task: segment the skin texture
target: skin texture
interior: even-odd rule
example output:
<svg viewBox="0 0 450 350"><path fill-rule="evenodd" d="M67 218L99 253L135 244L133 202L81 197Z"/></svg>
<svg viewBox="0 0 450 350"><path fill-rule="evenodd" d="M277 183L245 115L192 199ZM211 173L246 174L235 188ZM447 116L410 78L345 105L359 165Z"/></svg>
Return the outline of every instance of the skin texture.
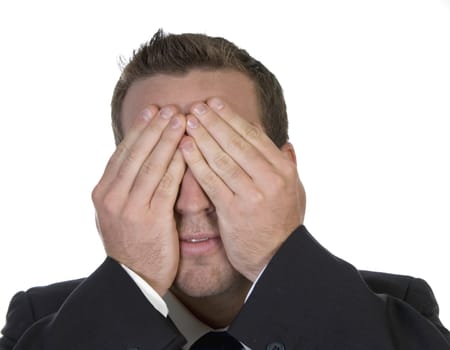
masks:
<svg viewBox="0 0 450 350"><path fill-rule="evenodd" d="M231 70L193 70L184 75L157 75L138 81L131 86L124 101L122 112L122 120L125 137L111 158L100 181L92 193L97 213L97 223L107 254L130 268L143 277L161 296L169 289L201 320L213 327L227 326L238 312L251 285L292 231L303 222L305 207L305 194L297 173L293 147L288 143L280 149L275 146L262 130L253 82L242 73Z"/></svg>

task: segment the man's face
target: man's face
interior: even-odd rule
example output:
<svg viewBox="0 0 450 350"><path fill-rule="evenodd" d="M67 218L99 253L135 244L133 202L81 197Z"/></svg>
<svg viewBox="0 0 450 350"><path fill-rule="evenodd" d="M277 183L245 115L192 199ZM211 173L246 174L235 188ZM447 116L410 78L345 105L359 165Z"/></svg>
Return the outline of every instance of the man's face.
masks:
<svg viewBox="0 0 450 350"><path fill-rule="evenodd" d="M175 207L175 217L180 238L180 262L177 277L174 284L176 291L192 297L214 296L231 291L236 288L247 288L250 283L231 266L220 240L220 234L214 205L205 194L188 167L181 184ZM122 117L122 124L125 135L130 128L135 117L145 108L150 105L162 107L166 105L176 105L182 113L188 114L191 106L194 102L204 101L214 96L223 98L240 116L253 123L260 124L257 100L253 82L242 73L232 70L193 70L183 76L161 74L144 79L134 83L130 88L123 102ZM186 243L183 238L202 237L217 237L209 242Z"/></svg>

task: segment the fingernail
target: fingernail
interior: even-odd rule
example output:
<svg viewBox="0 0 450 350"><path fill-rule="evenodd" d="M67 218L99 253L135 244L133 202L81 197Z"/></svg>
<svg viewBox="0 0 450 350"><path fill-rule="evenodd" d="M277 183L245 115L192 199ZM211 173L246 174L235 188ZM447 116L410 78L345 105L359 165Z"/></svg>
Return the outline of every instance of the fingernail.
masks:
<svg viewBox="0 0 450 350"><path fill-rule="evenodd" d="M193 149L193 144L191 140L186 140L188 141L184 141L180 146L183 150L188 151L192 151Z"/></svg>
<svg viewBox="0 0 450 350"><path fill-rule="evenodd" d="M151 110L147 108L145 109L141 112L141 118L145 120L145 121L149 121L153 118L153 114Z"/></svg>
<svg viewBox="0 0 450 350"><path fill-rule="evenodd" d="M207 110L207 106L204 104L197 104L194 108L194 112L195 114L200 115L204 114Z"/></svg>
<svg viewBox="0 0 450 350"><path fill-rule="evenodd" d="M169 107L163 107L160 111L160 116L164 119L170 119L170 118L174 113L174 111Z"/></svg>
<svg viewBox="0 0 450 350"><path fill-rule="evenodd" d="M187 124L189 128L193 128L193 129L198 127L198 121L195 117L191 116L190 116L187 121Z"/></svg>
<svg viewBox="0 0 450 350"><path fill-rule="evenodd" d="M218 98L212 98L209 102L209 104L213 109L218 110L222 110L224 107L224 103Z"/></svg>
<svg viewBox="0 0 450 350"><path fill-rule="evenodd" d="M171 127L174 129L178 128L179 126L180 128L181 122L179 117L174 117L170 122Z"/></svg>

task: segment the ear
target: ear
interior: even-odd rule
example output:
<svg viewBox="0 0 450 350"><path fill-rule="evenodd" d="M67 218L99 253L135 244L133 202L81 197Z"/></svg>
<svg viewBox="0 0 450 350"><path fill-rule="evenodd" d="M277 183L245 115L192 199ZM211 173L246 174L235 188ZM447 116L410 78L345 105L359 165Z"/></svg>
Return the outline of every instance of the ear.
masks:
<svg viewBox="0 0 450 350"><path fill-rule="evenodd" d="M282 153L283 151L284 156L292 161L296 164L297 164L295 151L293 146L290 142L286 142L281 148Z"/></svg>

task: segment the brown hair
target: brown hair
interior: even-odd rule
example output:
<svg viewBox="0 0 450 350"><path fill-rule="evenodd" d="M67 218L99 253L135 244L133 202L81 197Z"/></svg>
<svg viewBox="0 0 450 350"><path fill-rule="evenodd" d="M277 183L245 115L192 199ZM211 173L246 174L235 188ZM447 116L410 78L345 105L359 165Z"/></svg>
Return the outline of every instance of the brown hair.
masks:
<svg viewBox="0 0 450 350"><path fill-rule="evenodd" d="M245 74L254 82L260 109L260 117L264 130L276 145L280 147L288 141L288 122L285 102L281 86L275 76L261 63L253 58L246 52L224 38L207 36L202 34L166 34L160 28L149 42L142 45L139 49L134 51L130 60L124 67L121 75L115 87L111 103L112 125L116 144L120 143L123 138L123 132L121 122L121 112L123 101L129 88L135 81L157 74L183 74L195 68L206 69L234 69Z"/></svg>

